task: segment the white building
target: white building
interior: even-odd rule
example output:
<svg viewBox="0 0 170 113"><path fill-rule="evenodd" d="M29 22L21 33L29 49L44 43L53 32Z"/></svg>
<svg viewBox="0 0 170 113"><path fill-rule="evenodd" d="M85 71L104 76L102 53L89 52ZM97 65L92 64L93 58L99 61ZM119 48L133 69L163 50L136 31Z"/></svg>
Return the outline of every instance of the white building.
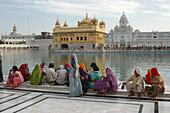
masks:
<svg viewBox="0 0 170 113"><path fill-rule="evenodd" d="M5 35L1 36L1 40L5 43L1 45L0 46L1 48L6 49L26 49L33 48L48 49L48 45L53 43L53 36L48 32L42 32L42 34L40 35L35 34L35 33L31 35L22 35L18 33L17 34L17 29L15 25L14 24L13 30L14 31L9 34L11 35Z"/></svg>
<svg viewBox="0 0 170 113"><path fill-rule="evenodd" d="M109 32L108 36L106 38L106 44L113 45L115 47L135 47L139 46L144 47L165 47L170 46L170 32L161 32L157 31L147 32L140 32L137 28L134 32L133 29L134 28L130 25L128 20L126 16L123 11L123 14L120 19L119 22L119 27L117 24L114 28L114 31L112 28Z"/></svg>
<svg viewBox="0 0 170 113"><path fill-rule="evenodd" d="M133 47L141 46L143 47L147 46L145 47L151 47L149 46L154 47L165 47L170 46L170 32L160 32L156 31L148 32L140 32L139 30L135 30L134 35L133 43Z"/></svg>
<svg viewBox="0 0 170 113"><path fill-rule="evenodd" d="M119 23L119 27L117 24L114 28L114 31L112 28L109 33L109 38L106 39L106 44L108 41L110 45L112 42L112 46L119 47L123 47L132 46L132 42L133 38L132 39L133 35L133 29L129 24L129 22L125 14L124 15L124 11L123 14L120 18Z"/></svg>

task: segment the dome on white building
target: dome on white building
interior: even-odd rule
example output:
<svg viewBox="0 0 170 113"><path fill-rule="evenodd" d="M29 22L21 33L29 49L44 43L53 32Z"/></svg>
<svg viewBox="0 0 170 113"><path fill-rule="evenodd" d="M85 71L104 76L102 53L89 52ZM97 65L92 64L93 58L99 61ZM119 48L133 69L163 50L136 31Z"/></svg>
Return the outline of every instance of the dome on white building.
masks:
<svg viewBox="0 0 170 113"><path fill-rule="evenodd" d="M127 27L127 31L132 32L133 32L133 30L132 26L128 25Z"/></svg>
<svg viewBox="0 0 170 113"><path fill-rule="evenodd" d="M114 30L112 29L108 32L110 33L114 33Z"/></svg>
<svg viewBox="0 0 170 113"><path fill-rule="evenodd" d="M117 24L114 28L114 31L117 32L118 32L120 28Z"/></svg>
<svg viewBox="0 0 170 113"><path fill-rule="evenodd" d="M124 12L123 11L122 17L121 15L119 22L121 27L122 24L123 25L127 25L129 23L127 18Z"/></svg>

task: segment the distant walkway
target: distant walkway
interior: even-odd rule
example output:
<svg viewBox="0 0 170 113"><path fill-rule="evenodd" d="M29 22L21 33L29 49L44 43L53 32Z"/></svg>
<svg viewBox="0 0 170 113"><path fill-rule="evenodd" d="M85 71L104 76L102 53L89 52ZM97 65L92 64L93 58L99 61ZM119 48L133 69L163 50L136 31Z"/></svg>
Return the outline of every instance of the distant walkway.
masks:
<svg viewBox="0 0 170 113"><path fill-rule="evenodd" d="M52 53L170 53L170 50L55 50L53 51L49 51Z"/></svg>

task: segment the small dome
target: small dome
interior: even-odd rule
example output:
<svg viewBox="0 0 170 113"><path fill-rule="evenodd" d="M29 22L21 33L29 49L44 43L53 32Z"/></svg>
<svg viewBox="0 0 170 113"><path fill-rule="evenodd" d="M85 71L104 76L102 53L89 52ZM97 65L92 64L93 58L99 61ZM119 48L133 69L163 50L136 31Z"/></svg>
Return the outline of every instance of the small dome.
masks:
<svg viewBox="0 0 170 113"><path fill-rule="evenodd" d="M65 22L63 26L65 27L68 27L68 25L66 21Z"/></svg>
<svg viewBox="0 0 170 113"><path fill-rule="evenodd" d="M123 13L120 19L122 20L123 19L127 19L127 18L124 12Z"/></svg>
<svg viewBox="0 0 170 113"><path fill-rule="evenodd" d="M13 30L13 31L17 31L16 25L14 23Z"/></svg>
<svg viewBox="0 0 170 113"><path fill-rule="evenodd" d="M127 28L129 31L133 31L133 30L132 26L128 25Z"/></svg>
<svg viewBox="0 0 170 113"><path fill-rule="evenodd" d="M58 19L57 18L56 25L58 25L59 27L60 23Z"/></svg>
<svg viewBox="0 0 170 113"><path fill-rule="evenodd" d="M100 23L100 25L105 25L105 22L102 20Z"/></svg>
<svg viewBox="0 0 170 113"><path fill-rule="evenodd" d="M94 18L90 21L92 21L92 23L97 25L98 23L98 19L95 18L95 15Z"/></svg>
<svg viewBox="0 0 170 113"><path fill-rule="evenodd" d="M137 29L133 32L137 33L140 33L139 29Z"/></svg>
<svg viewBox="0 0 170 113"><path fill-rule="evenodd" d="M127 28L129 29L133 29L132 26L128 25Z"/></svg>
<svg viewBox="0 0 170 113"><path fill-rule="evenodd" d="M116 25L114 28L114 30L118 30L120 28Z"/></svg>
<svg viewBox="0 0 170 113"><path fill-rule="evenodd" d="M109 32L109 33L113 33L114 32L112 28Z"/></svg>

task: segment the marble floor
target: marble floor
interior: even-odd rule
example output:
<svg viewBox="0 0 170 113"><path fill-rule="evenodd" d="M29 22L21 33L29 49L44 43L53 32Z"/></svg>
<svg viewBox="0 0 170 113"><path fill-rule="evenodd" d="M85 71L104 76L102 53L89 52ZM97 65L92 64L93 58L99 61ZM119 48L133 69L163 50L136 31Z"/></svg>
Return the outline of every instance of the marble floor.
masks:
<svg viewBox="0 0 170 113"><path fill-rule="evenodd" d="M148 100L128 99L113 98L107 97L86 96L80 97L68 98L67 94L46 93L36 92L24 91L14 90L0 89L0 112L7 113L13 113L11 112L19 113L17 112L25 113L29 112L34 113L160 113L168 113L168 110L170 110L170 102L168 101L154 101Z"/></svg>

